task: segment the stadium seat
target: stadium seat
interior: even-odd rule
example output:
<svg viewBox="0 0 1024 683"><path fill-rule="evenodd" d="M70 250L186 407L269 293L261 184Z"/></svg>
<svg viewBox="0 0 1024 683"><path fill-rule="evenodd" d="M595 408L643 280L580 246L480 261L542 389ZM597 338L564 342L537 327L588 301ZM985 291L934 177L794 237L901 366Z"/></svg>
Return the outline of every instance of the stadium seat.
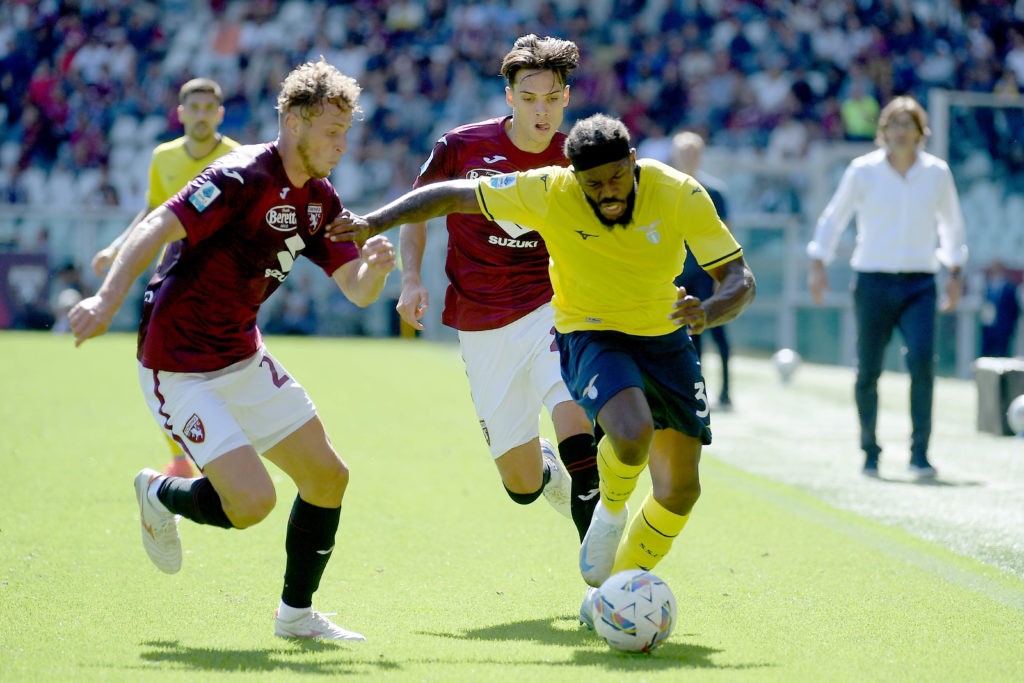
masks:
<svg viewBox="0 0 1024 683"><path fill-rule="evenodd" d="M138 134L138 120L132 116L122 114L117 117L111 127L110 134L110 140L113 145L124 144L134 144Z"/></svg>

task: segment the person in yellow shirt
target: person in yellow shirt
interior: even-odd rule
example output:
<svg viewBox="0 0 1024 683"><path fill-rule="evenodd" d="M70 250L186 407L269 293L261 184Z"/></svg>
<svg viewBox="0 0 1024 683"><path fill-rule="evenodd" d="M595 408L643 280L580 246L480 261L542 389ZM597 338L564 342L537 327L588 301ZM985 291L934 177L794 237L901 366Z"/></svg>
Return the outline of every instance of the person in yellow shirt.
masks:
<svg viewBox="0 0 1024 683"><path fill-rule="evenodd" d="M206 78L194 78L183 84L179 90L178 118L185 131L181 137L159 145L153 151L149 171L149 181L145 206L139 212L121 234L94 255L91 265L98 276L103 277L130 233L143 218L184 187L213 161L240 146L238 142L219 133L218 129L223 120L224 113L222 89L217 82ZM194 469L188 458L173 440L166 438L173 459L163 467L166 475L189 477L194 476Z"/></svg>
<svg viewBox="0 0 1024 683"><path fill-rule="evenodd" d="M362 240L401 223L424 220L446 213L481 213L491 220L509 221L535 229L545 240L550 254L549 270L554 292L552 302L562 374L573 398L606 433L597 447L601 497L581 547L579 565L587 584L597 587L615 572L633 568L651 569L662 559L683 527L700 493L698 466L702 447L711 442L710 407L697 355L689 335L734 319L755 299L755 281L739 245L719 217L707 192L694 178L654 159L637 160L624 123L599 113L574 124L564 147L571 168L554 166L469 180L452 180L424 186L363 217L344 210L327 231L335 240ZM700 301L672 283L682 267L688 244L698 262L720 285L712 296ZM622 541L629 517L627 502L648 462L653 486ZM592 624L590 589L580 611L581 622Z"/></svg>

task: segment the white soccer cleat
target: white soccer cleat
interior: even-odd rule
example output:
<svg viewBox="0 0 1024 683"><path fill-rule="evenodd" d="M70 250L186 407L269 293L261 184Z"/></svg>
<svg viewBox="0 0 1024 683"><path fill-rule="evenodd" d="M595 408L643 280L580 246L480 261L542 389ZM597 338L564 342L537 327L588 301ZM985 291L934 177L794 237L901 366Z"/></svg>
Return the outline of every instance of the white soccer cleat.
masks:
<svg viewBox="0 0 1024 683"><path fill-rule="evenodd" d="M540 441L543 461L547 463L550 473L550 479L543 491L543 495L555 510L566 517L571 519L571 478L560 459L553 444L547 439L542 437Z"/></svg>
<svg viewBox="0 0 1024 683"><path fill-rule="evenodd" d="M591 522L580 549L579 562L580 571L586 583L591 586L597 587L610 577L619 543L629 518L628 505L617 515L610 514L605 507L602 499L596 506Z"/></svg>
<svg viewBox="0 0 1024 683"><path fill-rule="evenodd" d="M599 598L599 589L595 587L589 587L581 604L579 616L579 623L589 629L594 630L594 604Z"/></svg>
<svg viewBox="0 0 1024 683"><path fill-rule="evenodd" d="M315 611L311 611L292 621L285 621L275 614L275 635L284 638L329 640L348 641L365 641L365 637L358 633L344 629L331 621L326 615Z"/></svg>
<svg viewBox="0 0 1024 683"><path fill-rule="evenodd" d="M144 547L150 559L161 571L171 574L178 572L182 564L182 550L177 526L179 517L165 510L161 510L150 501L148 493L150 486L154 480L163 476L155 470L146 467L135 476L134 485L140 513L141 534Z"/></svg>

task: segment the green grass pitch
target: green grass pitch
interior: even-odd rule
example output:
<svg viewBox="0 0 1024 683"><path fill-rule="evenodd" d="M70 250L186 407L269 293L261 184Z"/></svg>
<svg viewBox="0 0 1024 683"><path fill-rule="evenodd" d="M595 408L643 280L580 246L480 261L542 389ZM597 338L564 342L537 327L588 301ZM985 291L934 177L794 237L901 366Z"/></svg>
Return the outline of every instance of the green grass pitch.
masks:
<svg viewBox="0 0 1024 683"><path fill-rule="evenodd" d="M737 412L714 416L715 439L702 461L703 496L669 557L656 570L678 597L680 619L670 640L652 656L615 653L575 621L584 586L578 575L575 529L541 500L525 509L507 500L478 431L456 347L395 339L269 339L271 350L309 390L337 448L353 471L336 548L314 605L369 639L355 644L298 644L273 637L272 615L280 593L285 522L295 487L277 470L278 506L267 521L241 532L181 523L185 565L179 575L164 576L151 565L141 547L131 479L140 467L161 465L167 454L137 386L133 335L110 335L75 349L67 336L7 332L0 335L4 381L0 410L0 681L688 681L1019 681L1024 667L1024 568L1024 549L970 542L971 531L954 528L970 507L957 497L944 534L941 514L917 524L900 515L898 501L969 495L982 487L954 460L962 449L1015 449L1024 464L1021 441L976 435L958 394L971 385L951 380L939 393L936 457L950 465L949 490L906 483L895 462L883 463L884 482L862 482L857 473L850 370L804 365L788 387L779 386L768 361L738 357L733 381ZM897 379L883 399L882 433L905 438L904 388ZM642 481L634 505L649 486Z"/></svg>

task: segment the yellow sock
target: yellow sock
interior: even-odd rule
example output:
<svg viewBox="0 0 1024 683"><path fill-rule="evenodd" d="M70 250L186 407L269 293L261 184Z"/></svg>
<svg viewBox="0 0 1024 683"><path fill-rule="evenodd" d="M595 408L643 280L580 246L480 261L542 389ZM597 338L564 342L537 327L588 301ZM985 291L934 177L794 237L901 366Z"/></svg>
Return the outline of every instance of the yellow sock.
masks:
<svg viewBox="0 0 1024 683"><path fill-rule="evenodd" d="M176 458L179 457L184 457L184 454L180 446L168 435L164 433L165 440L169 450L172 456Z"/></svg>
<svg viewBox="0 0 1024 683"><path fill-rule="evenodd" d="M611 573L637 568L651 570L669 551L675 538L687 523L689 515L681 516L668 510L655 500L651 491L646 497L639 513L635 515L624 539L618 550Z"/></svg>
<svg viewBox="0 0 1024 683"><path fill-rule="evenodd" d="M600 491L604 506L611 514L616 514L623 510L630 496L636 487L638 478L647 465L646 459L642 464L634 466L622 463L616 455L608 437L603 437L598 445L598 467L600 479Z"/></svg>

